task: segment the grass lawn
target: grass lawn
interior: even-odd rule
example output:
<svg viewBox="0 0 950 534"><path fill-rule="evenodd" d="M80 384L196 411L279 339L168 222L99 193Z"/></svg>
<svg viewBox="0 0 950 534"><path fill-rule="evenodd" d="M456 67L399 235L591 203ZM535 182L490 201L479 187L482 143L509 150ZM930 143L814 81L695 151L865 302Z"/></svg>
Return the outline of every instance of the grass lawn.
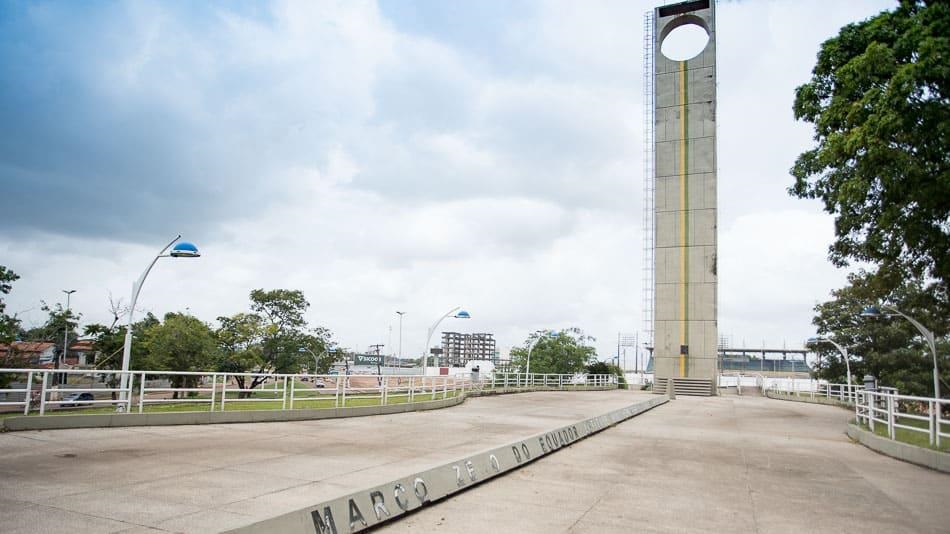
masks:
<svg viewBox="0 0 950 534"><path fill-rule="evenodd" d="M232 396L229 392L225 405L225 411L262 410L281 410L283 406L282 399L272 400L274 394L265 390L254 394L253 401L238 399L236 393ZM143 405L143 413L190 412L202 412L210 410L209 397L196 397L196 401L204 398L204 402L157 403ZM332 393L321 398L295 397L293 409L335 409L335 400ZM101 414L115 414L115 406L100 406L100 407L50 410L45 414L51 416ZM345 402L341 407L381 406L381 398L377 395L365 396L353 393L346 397ZM408 396L391 394L387 400L387 405L408 403ZM431 393L417 395L414 400L422 401L431 400ZM0 419L13 416L21 416L23 412L9 412L0 414ZM215 398L215 411L221 411L220 398ZM131 413L138 413L138 404L133 400ZM456 396L456 392L448 391L445 398L452 398ZM435 399L443 399L442 391L438 391ZM38 410L31 410L30 415L39 415ZM319 391L311 387L309 391ZM287 406L289 410L289 392Z"/></svg>
<svg viewBox="0 0 950 534"><path fill-rule="evenodd" d="M929 436L926 432L928 425L926 421L922 421L906 418L898 418L896 423L923 429L926 431L921 432L895 427L895 440L925 448L929 448L946 452L950 452L950 438L942 438L940 447L931 446L929 442ZM875 422L875 426L874 433L883 437L889 437L888 429L886 424ZM943 423L942 426L942 431L946 433L950 432L950 424ZM867 425L861 425L865 430L870 430Z"/></svg>

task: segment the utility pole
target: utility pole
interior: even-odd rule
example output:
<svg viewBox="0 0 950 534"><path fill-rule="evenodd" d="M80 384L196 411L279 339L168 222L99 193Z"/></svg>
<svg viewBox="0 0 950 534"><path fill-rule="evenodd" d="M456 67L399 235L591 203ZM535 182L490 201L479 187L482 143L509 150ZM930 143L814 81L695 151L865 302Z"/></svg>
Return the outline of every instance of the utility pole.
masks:
<svg viewBox="0 0 950 534"><path fill-rule="evenodd" d="M402 322L403 316L408 312L400 311L395 311L399 316L399 334L398 357L401 365L403 355L402 352Z"/></svg>
<svg viewBox="0 0 950 534"><path fill-rule="evenodd" d="M65 369L66 361L65 361L68 354L68 343L69 323L70 301L70 296L78 290L62 290L62 292L66 294L66 307L64 313L64 344L59 366ZM60 383L64 384L67 382L68 376L66 373L62 373L60 379Z"/></svg>
<svg viewBox="0 0 950 534"><path fill-rule="evenodd" d="M385 346L384 344L375 344L369 346L370 350L375 350L375 354L377 355L377 366L378 382L380 386L382 384L381 359L381 348Z"/></svg>

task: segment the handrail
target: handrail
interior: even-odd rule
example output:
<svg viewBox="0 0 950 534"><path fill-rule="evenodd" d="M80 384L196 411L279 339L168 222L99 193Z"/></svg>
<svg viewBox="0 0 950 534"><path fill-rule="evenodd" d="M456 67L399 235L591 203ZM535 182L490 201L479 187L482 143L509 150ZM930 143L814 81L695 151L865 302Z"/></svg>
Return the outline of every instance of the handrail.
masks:
<svg viewBox="0 0 950 534"><path fill-rule="evenodd" d="M222 411L228 409L262 409L288 410L318 407L337 408L349 405L385 404L445 399L470 391L496 388L511 389L570 389L618 387L617 377L612 375L496 373L472 381L472 373L461 373L453 376L333 374L247 373L186 371L104 370L0 368L0 383L10 383L21 376L20 387L0 388L0 409L5 406L22 408L24 416L35 410L42 416L52 409L60 413L74 409L109 406L119 411L145 413L150 406L167 405L167 409L184 410L193 405L196 411ZM52 375L79 375L89 380L77 385L54 386L50 384ZM69 393L91 393L92 399L64 399ZM258 387L248 388L247 383L256 379L262 383Z"/></svg>
<svg viewBox="0 0 950 534"><path fill-rule="evenodd" d="M950 438L950 417L945 418L944 413L950 414L950 399L939 399L931 397L900 395L895 392L863 390L859 392L855 408L856 421L867 426L874 433L876 424L886 425L887 436L892 440L897 440L897 429L926 434L930 445L939 448L944 438ZM917 425L907 424L911 421L926 421L926 428Z"/></svg>

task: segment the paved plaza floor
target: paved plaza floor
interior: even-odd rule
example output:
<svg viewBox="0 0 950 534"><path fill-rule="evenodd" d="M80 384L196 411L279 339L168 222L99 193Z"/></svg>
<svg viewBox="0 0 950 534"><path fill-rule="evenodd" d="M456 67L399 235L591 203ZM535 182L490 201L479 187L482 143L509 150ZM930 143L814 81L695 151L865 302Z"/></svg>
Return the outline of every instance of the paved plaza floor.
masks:
<svg viewBox="0 0 950 534"><path fill-rule="evenodd" d="M850 442L844 432L850 413L839 408L751 397L679 398L512 472L384 526L386 532L732 532L950 532L950 476L888 458ZM0 433L0 532L211 532L238 527L382 483L495 446L643 400L643 393L613 392L547 392L469 399L462 406L429 412L338 420L222 425L65 430Z"/></svg>
<svg viewBox="0 0 950 534"><path fill-rule="evenodd" d="M666 532L795 533L807 532L904 533L950 533L950 476L886 457L849 441L844 431L851 413L840 408L752 397L713 398L682 397L538 461L382 528L385 533L469 532L576 533Z"/></svg>
<svg viewBox="0 0 950 534"><path fill-rule="evenodd" d="M238 527L369 487L471 454L631 404L647 395L624 391L589 392L565 391L474 398L457 407L418 413L316 421L190 426L109 428L12 432L0 434L0 532L86 533L131 532L213 532Z"/></svg>

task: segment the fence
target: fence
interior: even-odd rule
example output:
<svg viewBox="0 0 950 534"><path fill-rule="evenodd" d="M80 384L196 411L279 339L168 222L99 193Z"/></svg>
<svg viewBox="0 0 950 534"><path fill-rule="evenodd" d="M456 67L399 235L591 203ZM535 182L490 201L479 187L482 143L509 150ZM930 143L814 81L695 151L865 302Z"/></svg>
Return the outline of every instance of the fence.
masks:
<svg viewBox="0 0 950 534"><path fill-rule="evenodd" d="M944 413L950 412L950 399L941 399L900 395L890 391L858 391L855 406L856 419L858 423L864 424L873 432L877 433L876 427L885 424L888 438L898 440L898 430L909 432L908 439L899 440L914 442L913 436L926 435L930 445L939 448L944 438L950 438L950 419L944 418Z"/></svg>
<svg viewBox="0 0 950 534"><path fill-rule="evenodd" d="M864 385L854 384L842 384L813 380L803 385L793 380L789 382L781 382L773 379L765 384L768 390L799 397L835 399L850 404L855 404L859 394L865 390ZM897 388L881 387L876 390L894 395L898 393Z"/></svg>
<svg viewBox="0 0 950 534"><path fill-rule="evenodd" d="M462 395L467 391L493 388L516 389L550 388L571 389L617 387L617 377L608 375L495 374L474 382L469 374L451 376L271 374L198 372L128 371L127 387L121 388L121 371L54 370L38 369L0 369L0 407L28 415L34 410L43 416L50 412L89 411L99 407L109 410L143 413L149 411L219 411L239 409L262 409L283 410L393 404L442 399ZM75 377L72 385L52 384L56 376Z"/></svg>

